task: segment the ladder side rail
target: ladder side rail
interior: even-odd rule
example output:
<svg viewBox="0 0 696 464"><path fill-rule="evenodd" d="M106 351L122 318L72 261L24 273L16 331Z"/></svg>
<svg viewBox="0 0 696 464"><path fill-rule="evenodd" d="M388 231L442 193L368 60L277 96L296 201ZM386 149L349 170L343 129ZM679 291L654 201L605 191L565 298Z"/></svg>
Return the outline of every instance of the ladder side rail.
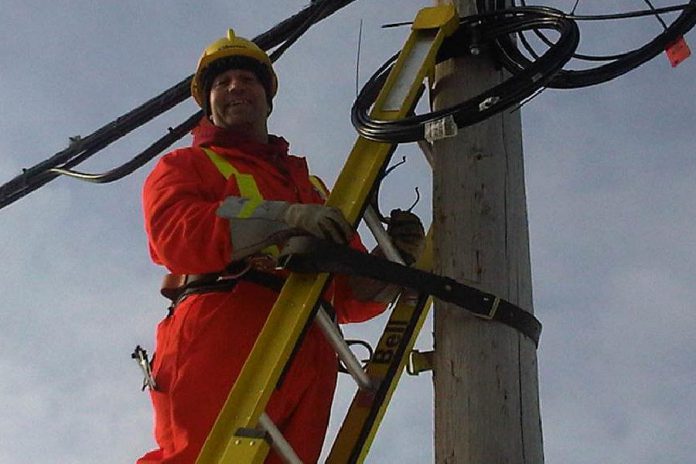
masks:
<svg viewBox="0 0 696 464"><path fill-rule="evenodd" d="M433 299L410 289L404 289L396 303L378 343L373 356L366 368L367 375L379 385L375 392L357 391L354 397L325 462L329 464L362 463L366 457L405 367L418 335L425 321ZM432 270L432 233L428 231L425 250L416 263L414 267L425 270Z"/></svg>
<svg viewBox="0 0 696 464"><path fill-rule="evenodd" d="M289 444L280 431L275 425L267 414L263 412L259 419L259 425L267 432L271 439L271 446L282 458L287 464L304 464L297 455L291 445Z"/></svg>
<svg viewBox="0 0 696 464"><path fill-rule="evenodd" d="M313 312L329 278L328 274L302 274L292 273L288 278L211 431L197 460L199 464L238 464L262 460L268 452L268 447L257 446L252 451L240 445L247 431L257 429L260 418L281 375ZM371 113L373 117L388 120L396 120L405 117L412 107L421 83L434 65L437 51L445 36L456 29L458 22L454 8L450 5L422 9L416 18L411 35L377 99ZM392 144L372 141L359 137L355 144L326 204L339 208L350 223L356 225L369 195L391 152ZM400 98L404 99L400 105L395 104Z"/></svg>
<svg viewBox="0 0 696 464"><path fill-rule="evenodd" d="M277 300L243 367L241 372L225 402L196 462L200 464L235 464L263 462L268 447L256 447L254 451L263 455L259 458L250 458L252 451L247 448L243 438L248 431L255 429L273 391L295 347L328 280L328 274L302 274L292 273L282 288Z"/></svg>

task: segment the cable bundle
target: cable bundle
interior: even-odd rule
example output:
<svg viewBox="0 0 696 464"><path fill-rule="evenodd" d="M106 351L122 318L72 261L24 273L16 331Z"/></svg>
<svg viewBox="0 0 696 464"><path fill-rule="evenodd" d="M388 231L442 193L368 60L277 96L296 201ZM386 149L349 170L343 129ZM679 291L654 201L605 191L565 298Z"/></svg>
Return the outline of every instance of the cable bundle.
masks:
<svg viewBox="0 0 696 464"><path fill-rule="evenodd" d="M648 2L652 9L649 10L609 15L581 16L572 14L563 14L566 18L578 21L598 21L631 18L642 16L656 15L665 28L663 32L641 47L624 53L604 56L593 56L574 54L573 58L586 61L607 62L604 64L584 70L561 70L545 85L550 88L566 89L590 86L606 82L627 73L662 53L668 45L693 28L696 23L696 0L691 0L688 4L656 9ZM498 57L507 70L516 75L525 71L533 62L524 56L510 35L497 37L494 42L499 52ZM504 2L479 0L477 3L479 10L485 12L504 11ZM681 14L668 26L660 19L659 14L680 10ZM532 56L537 55L522 35L520 41ZM540 34L543 41L548 45L550 41ZM520 4L525 5L524 0Z"/></svg>
<svg viewBox="0 0 696 464"><path fill-rule="evenodd" d="M68 175L79 179L96 183L105 183L117 180L133 172L190 132L202 116L202 112L196 113L167 133L130 161L105 173L99 174L84 174L71 169L114 142L190 97L192 75L140 106L105 125L86 137L71 139L70 147L55 154L46 160L33 166L0 187L0 208L9 205L61 175ZM307 7L295 15L285 20L254 39L255 43L265 50L277 47L271 54L272 60L277 60L287 48L291 45L310 27L355 0L323 0L313 2Z"/></svg>
<svg viewBox="0 0 696 464"><path fill-rule="evenodd" d="M647 0L650 10L608 15L582 16L567 14L549 7L528 7L523 0L520 7L507 8L504 0L477 0L477 6L480 14L461 18L459 30L442 46L440 60L456 56L458 51L479 47L482 42L494 44L496 59L514 76L481 94L453 107L396 121L375 120L367 114L398 56L392 57L377 71L363 88L352 109L352 123L361 135L371 140L400 143L425 139L427 125L450 118L459 127L475 124L522 101L543 87L564 89L584 87L606 82L632 70L663 52L665 48L696 25L696 0L691 0L688 4L655 9ZM602 56L589 56L574 53L580 39L576 21L604 20L630 18L655 14L666 29L642 47L621 54ZM540 56L531 46L524 35L524 31L534 31L549 48ZM566 70L562 68L572 59L601 62L605 64L583 70ZM682 11L675 21L667 27L658 14ZM555 30L561 36L553 42L543 34L542 30ZM513 39L516 35L533 60L527 58Z"/></svg>
<svg viewBox="0 0 696 464"><path fill-rule="evenodd" d="M516 104L549 82L571 57L579 42L579 32L576 24L558 10L542 7L524 7L502 10L461 18L458 31L443 44L438 59L444 60L473 45L472 38L486 42L527 30L551 29L559 33L560 37L555 44L536 60L517 73L514 77L472 98L453 107L395 121L375 120L367 113L399 55L394 56L377 71L363 88L352 108L352 122L362 136L371 140L398 143L411 142L424 139L426 125L451 116L458 127L474 124Z"/></svg>

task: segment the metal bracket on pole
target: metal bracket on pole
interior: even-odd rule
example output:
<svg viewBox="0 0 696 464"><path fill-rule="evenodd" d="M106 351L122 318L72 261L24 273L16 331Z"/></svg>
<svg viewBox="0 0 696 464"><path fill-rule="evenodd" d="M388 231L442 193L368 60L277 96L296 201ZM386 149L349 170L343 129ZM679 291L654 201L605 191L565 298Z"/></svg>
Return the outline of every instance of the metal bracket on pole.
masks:
<svg viewBox="0 0 696 464"><path fill-rule="evenodd" d="M406 369L409 375L416 376L422 372L431 371L433 370L433 361L434 351L421 352L417 350L412 350L409 356L408 364Z"/></svg>

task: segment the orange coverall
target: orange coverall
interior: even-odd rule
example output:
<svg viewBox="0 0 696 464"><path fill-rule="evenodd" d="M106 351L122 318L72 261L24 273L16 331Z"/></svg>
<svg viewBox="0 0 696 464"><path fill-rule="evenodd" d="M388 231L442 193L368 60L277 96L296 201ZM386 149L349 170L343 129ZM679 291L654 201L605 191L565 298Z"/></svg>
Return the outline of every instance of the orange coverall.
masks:
<svg viewBox="0 0 696 464"><path fill-rule="evenodd" d="M288 154L288 144L284 139L272 136L268 144L260 144L214 126L205 117L194 131L193 147L175 150L161 159L145 182L143 193L145 224L152 260L176 274L200 274L220 271L228 265L232 251L228 221L214 214L220 203L228 196L240 196L234 176L226 180L200 147L207 147L228 159L238 171L253 175L263 199L303 203L322 203L322 198L310 183L305 159ZM193 464L277 297L277 291L242 280L230 291L190 295L178 304L173 314L161 321L157 329L153 374L158 387L151 395L155 416L155 438L159 447L140 458L137 463ZM308 331L281 386L273 394L266 411L304 462L308 464L318 461L327 426L337 378L337 356L314 324ZM334 304L339 322L360 322L384 311L385 304L360 302L353 299L346 278L337 276L323 297ZM280 459L272 450L266 463L281 463ZM352 246L363 248L356 235Z"/></svg>

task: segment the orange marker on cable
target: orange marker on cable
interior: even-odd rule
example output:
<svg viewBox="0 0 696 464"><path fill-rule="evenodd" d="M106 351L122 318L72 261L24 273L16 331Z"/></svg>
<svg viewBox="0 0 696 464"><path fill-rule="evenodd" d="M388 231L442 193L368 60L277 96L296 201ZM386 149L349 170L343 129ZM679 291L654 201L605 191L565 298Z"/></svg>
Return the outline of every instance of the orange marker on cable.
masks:
<svg viewBox="0 0 696 464"><path fill-rule="evenodd" d="M676 67L677 66L691 55L690 49L683 36L680 36L672 42L668 43L665 48L665 51L668 58L672 67Z"/></svg>

